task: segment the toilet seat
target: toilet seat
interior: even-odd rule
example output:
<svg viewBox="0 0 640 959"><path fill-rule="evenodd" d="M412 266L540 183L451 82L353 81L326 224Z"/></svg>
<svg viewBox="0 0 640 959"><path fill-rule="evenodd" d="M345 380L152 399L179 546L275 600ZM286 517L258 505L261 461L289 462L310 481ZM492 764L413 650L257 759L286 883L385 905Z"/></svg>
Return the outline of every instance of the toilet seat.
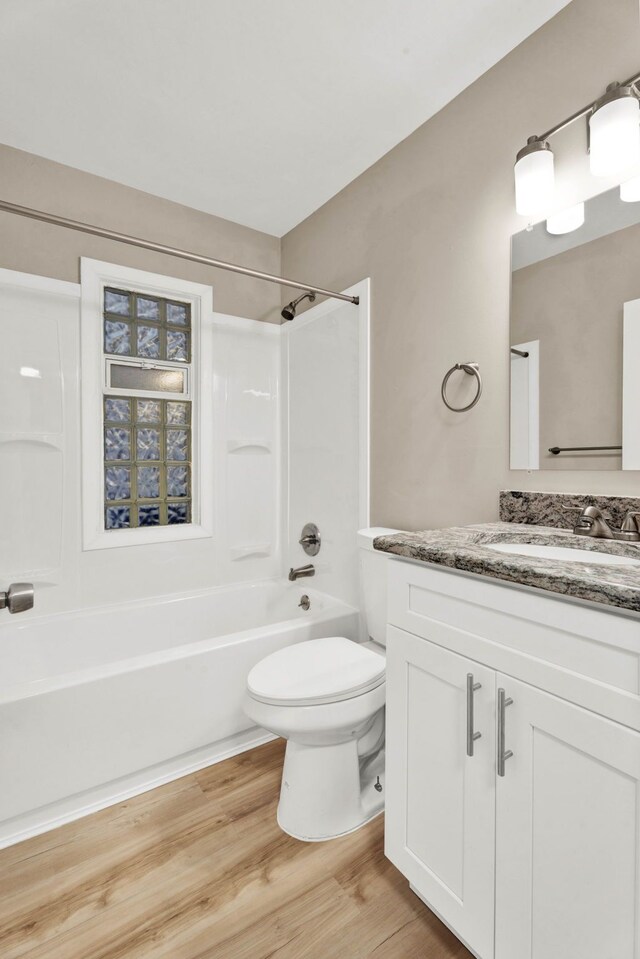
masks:
<svg viewBox="0 0 640 959"><path fill-rule="evenodd" d="M385 661L383 657L344 637L330 637L300 643L274 652L261 661L250 671L247 682L248 692L253 699L266 704L288 706L308 706L340 702L366 693L381 685L385 679Z"/></svg>

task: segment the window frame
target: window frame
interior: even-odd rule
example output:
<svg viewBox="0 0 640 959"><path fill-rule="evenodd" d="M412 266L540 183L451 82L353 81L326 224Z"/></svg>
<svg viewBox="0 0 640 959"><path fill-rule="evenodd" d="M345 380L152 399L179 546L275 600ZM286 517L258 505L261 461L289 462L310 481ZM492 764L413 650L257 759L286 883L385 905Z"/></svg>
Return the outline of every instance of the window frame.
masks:
<svg viewBox="0 0 640 959"><path fill-rule="evenodd" d="M105 396L114 396L123 395L133 397L156 399L174 399L179 402L193 400L191 385L192 378L193 360L188 364L181 365L159 360L150 360L126 356L120 357L113 354L103 354L105 363L103 391ZM180 392L167 390L163 391L141 390L130 388L111 386L111 367L115 366L129 366L139 369L163 369L174 370L178 369L184 373L185 389Z"/></svg>
<svg viewBox="0 0 640 959"><path fill-rule="evenodd" d="M208 538L213 536L213 498L211 494L213 475L213 385L212 360L213 310L212 287L172 277L82 257L81 262L81 347L83 550L136 546ZM168 526L140 527L107 530L104 526L104 395L129 395L192 401L191 523ZM113 356L104 352L103 333L103 300L105 287L113 287L189 303L191 310L191 364ZM107 386L109 364L127 362L132 365L182 367L187 374L185 393L162 393L116 390Z"/></svg>

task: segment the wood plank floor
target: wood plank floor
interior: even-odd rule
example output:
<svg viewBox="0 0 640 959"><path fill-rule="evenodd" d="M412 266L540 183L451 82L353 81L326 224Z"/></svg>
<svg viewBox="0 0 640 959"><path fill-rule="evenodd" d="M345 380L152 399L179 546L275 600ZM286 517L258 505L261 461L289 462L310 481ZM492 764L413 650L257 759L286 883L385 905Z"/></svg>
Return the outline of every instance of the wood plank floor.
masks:
<svg viewBox="0 0 640 959"><path fill-rule="evenodd" d="M383 856L383 817L345 838L318 844L301 843L281 833L275 821L284 743L278 740L34 839L0 851L0 956L4 959L216 959L471 959L470 954L410 891L407 882Z"/></svg>

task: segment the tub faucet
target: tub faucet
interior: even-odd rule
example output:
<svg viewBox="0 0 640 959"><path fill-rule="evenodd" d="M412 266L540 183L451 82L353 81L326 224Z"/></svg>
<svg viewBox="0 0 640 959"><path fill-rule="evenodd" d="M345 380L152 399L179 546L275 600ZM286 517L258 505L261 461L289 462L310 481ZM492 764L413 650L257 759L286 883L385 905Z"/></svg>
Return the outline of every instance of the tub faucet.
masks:
<svg viewBox="0 0 640 959"><path fill-rule="evenodd" d="M312 563L302 567L296 568L290 568L288 579L295 582L298 578L314 576L315 574L315 569Z"/></svg>

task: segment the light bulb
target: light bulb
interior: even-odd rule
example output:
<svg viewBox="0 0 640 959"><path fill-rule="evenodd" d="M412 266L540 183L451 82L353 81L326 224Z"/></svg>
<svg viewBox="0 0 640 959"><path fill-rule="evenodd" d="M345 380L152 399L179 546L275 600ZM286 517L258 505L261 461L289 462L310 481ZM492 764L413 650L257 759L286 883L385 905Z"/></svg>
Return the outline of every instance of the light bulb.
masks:
<svg viewBox="0 0 640 959"><path fill-rule="evenodd" d="M552 215L547 218L546 225L547 232L554 235L560 235L565 234L577 229L584 224L585 216L585 212L584 201L567 208Z"/></svg>
<svg viewBox="0 0 640 959"><path fill-rule="evenodd" d="M554 157L548 143L531 136L527 144L517 155L514 169L516 201L516 209L519 214L526 215L536 215L544 213L551 203L554 189Z"/></svg>
<svg viewBox="0 0 640 959"><path fill-rule="evenodd" d="M620 184L620 199L625 202L635 202L640 201L640 175Z"/></svg>
<svg viewBox="0 0 640 959"><path fill-rule="evenodd" d="M599 101L589 120L590 136L590 170L594 176L608 176L620 173L640 162L640 103L633 87L613 84L607 88L607 93Z"/></svg>

